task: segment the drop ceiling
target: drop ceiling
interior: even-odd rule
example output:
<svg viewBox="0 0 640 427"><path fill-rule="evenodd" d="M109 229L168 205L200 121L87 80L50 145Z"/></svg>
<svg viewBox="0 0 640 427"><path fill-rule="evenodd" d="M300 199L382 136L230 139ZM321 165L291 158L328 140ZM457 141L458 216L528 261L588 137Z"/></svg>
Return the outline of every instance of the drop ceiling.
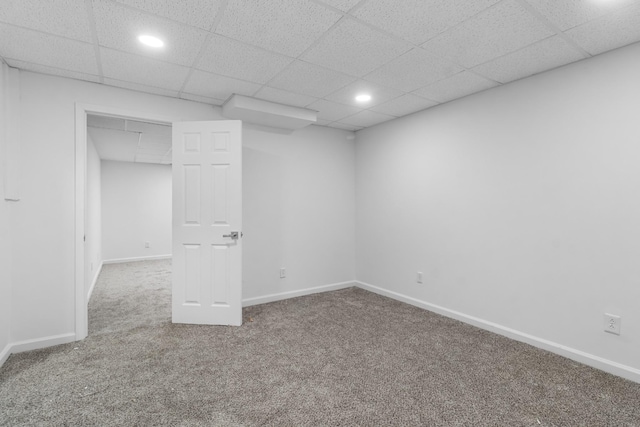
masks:
<svg viewBox="0 0 640 427"><path fill-rule="evenodd" d="M640 41L640 0L184 0L0 0L0 57L12 67L221 106L233 93L318 111L318 124L349 130L357 130ZM156 50L140 45L136 37L144 32L164 39L166 47ZM369 92L373 98L368 104L358 104L353 98L360 92Z"/></svg>
<svg viewBox="0 0 640 427"><path fill-rule="evenodd" d="M164 164L168 165L172 163L172 128L168 125L150 123L120 118L94 115L87 115L87 129L88 135L95 147L100 159L126 162Z"/></svg>

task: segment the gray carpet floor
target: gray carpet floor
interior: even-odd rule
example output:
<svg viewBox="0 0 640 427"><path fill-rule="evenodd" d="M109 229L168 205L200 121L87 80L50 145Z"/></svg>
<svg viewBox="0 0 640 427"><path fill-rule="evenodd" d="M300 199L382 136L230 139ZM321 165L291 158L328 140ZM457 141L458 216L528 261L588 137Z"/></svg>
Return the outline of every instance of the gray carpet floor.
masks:
<svg viewBox="0 0 640 427"><path fill-rule="evenodd" d="M355 288L308 296L246 308L243 327L176 325L170 323L170 261L154 261L105 266L90 302L90 335L84 341L13 355L0 370L0 426L22 426L495 426L640 426L640 385L535 348L420 309Z"/></svg>

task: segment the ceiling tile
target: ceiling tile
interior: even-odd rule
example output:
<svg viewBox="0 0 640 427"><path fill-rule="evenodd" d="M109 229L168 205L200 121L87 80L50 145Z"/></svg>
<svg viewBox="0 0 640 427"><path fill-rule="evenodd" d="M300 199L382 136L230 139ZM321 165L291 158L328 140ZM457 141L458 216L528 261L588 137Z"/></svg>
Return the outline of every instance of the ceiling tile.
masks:
<svg viewBox="0 0 640 427"><path fill-rule="evenodd" d="M283 90L270 87L263 87L254 97L269 101L299 107L304 107L318 99L311 96L290 92Z"/></svg>
<svg viewBox="0 0 640 427"><path fill-rule="evenodd" d="M94 47L90 44L12 26L0 23L0 56L8 60L16 60L93 75L98 75L98 70Z"/></svg>
<svg viewBox="0 0 640 427"><path fill-rule="evenodd" d="M150 13L165 17L183 23L201 28L206 30L210 30L214 22L220 6L221 0L191 0L187 1L163 0L115 0L118 2L144 11Z"/></svg>
<svg viewBox="0 0 640 427"><path fill-rule="evenodd" d="M500 0L476 0L472 1L464 0L371 0L354 12L355 16L380 28L404 38L415 44L420 44L442 32L460 23L498 2Z"/></svg>
<svg viewBox="0 0 640 427"><path fill-rule="evenodd" d="M316 45L311 48L303 57L306 61L354 76L362 76L370 72L410 49L411 45L405 42L395 39L351 19L344 19L337 25Z"/></svg>
<svg viewBox="0 0 640 427"><path fill-rule="evenodd" d="M343 130L353 131L357 131L358 130L363 129L363 126L356 126L338 122L333 122L326 125L326 126Z"/></svg>
<svg viewBox="0 0 640 427"><path fill-rule="evenodd" d="M244 80L260 83L266 83L293 61L292 58L277 54L218 35L213 35L196 67L199 69Z"/></svg>
<svg viewBox="0 0 640 427"><path fill-rule="evenodd" d="M366 127L381 123L390 120L394 119L395 117L389 115L383 114L368 110L365 110L339 121L339 123L359 127Z"/></svg>
<svg viewBox="0 0 640 427"><path fill-rule="evenodd" d="M355 78L315 65L300 61L295 61L282 73L273 79L268 85L280 89L311 96L321 98L337 90L354 81Z"/></svg>
<svg viewBox="0 0 640 427"><path fill-rule="evenodd" d="M497 86L498 83L491 81L470 72L464 71L452 77L434 83L416 91L414 93L439 102L445 102L487 89Z"/></svg>
<svg viewBox="0 0 640 427"><path fill-rule="evenodd" d="M189 100L206 104L214 105L219 106L224 103L225 99L218 99L204 96L195 94L185 93L184 92L179 95L181 99Z"/></svg>
<svg viewBox="0 0 640 427"><path fill-rule="evenodd" d="M325 120L330 122L339 120L352 115L362 110L361 108L340 104L325 100L319 100L307 106L307 108L318 111L317 117L321 120Z"/></svg>
<svg viewBox="0 0 640 427"><path fill-rule="evenodd" d="M334 101L343 104L355 106L361 108L368 108L380 104L404 94L402 92L394 89L385 87L363 80L359 80L339 90L326 97L327 100ZM354 98L361 93L366 93L372 96L372 100L364 104L358 103Z"/></svg>
<svg viewBox="0 0 640 427"><path fill-rule="evenodd" d="M97 83L100 82L100 76L61 69L23 61L8 59L7 62L9 66L19 69L38 73L51 75L86 81Z"/></svg>
<svg viewBox="0 0 640 427"><path fill-rule="evenodd" d="M125 161L131 162L134 161L138 143L139 135L135 133L110 129L96 128L88 128L88 133L94 144L100 158L104 160Z"/></svg>
<svg viewBox="0 0 640 427"><path fill-rule="evenodd" d="M598 54L636 42L640 41L640 4L635 5L619 10L565 32L567 35L592 55Z"/></svg>
<svg viewBox="0 0 640 427"><path fill-rule="evenodd" d="M552 30L531 14L515 0L505 0L446 32L427 42L423 46L427 51L446 59L469 68L491 60L519 49L540 40L555 34Z"/></svg>
<svg viewBox="0 0 640 427"><path fill-rule="evenodd" d="M177 64L191 66L194 62L207 36L206 31L178 23L132 9L104 0L93 0L95 18L99 45L127 52L150 57ZM166 43L161 50L144 46L136 38L142 34L149 34L160 38Z"/></svg>
<svg viewBox="0 0 640 427"><path fill-rule="evenodd" d="M110 86L118 87L146 93L170 97L177 97L178 91L176 90L169 90L161 88L125 81L109 78L104 78L104 84Z"/></svg>
<svg viewBox="0 0 640 427"><path fill-rule="evenodd" d="M231 78L196 70L190 78L183 92L186 92L201 95L212 98L225 100L233 94L238 94L252 96L260 87L260 85Z"/></svg>
<svg viewBox="0 0 640 427"><path fill-rule="evenodd" d="M126 124L126 120L122 118L89 114L87 116L87 126L90 127L118 130L124 131Z"/></svg>
<svg viewBox="0 0 640 427"><path fill-rule="evenodd" d="M561 30L566 30L600 17L613 11L637 2L637 0L618 0L614 1L592 0L587 1L583 0L525 0L535 8L546 18Z"/></svg>
<svg viewBox="0 0 640 427"><path fill-rule="evenodd" d="M108 49L100 48L100 54L105 78L109 78L142 85L165 89L171 91L178 91L182 87L190 69L181 66L160 61L154 59Z"/></svg>
<svg viewBox="0 0 640 427"><path fill-rule="evenodd" d="M392 100L371 108L372 111L394 116L399 117L419 111L438 105L438 102L433 101L411 94L406 94Z"/></svg>
<svg viewBox="0 0 640 427"><path fill-rule="evenodd" d="M2 7L0 7L0 22L6 22L19 26L87 42L93 42L88 17L88 13L84 3L76 0L2 0Z"/></svg>
<svg viewBox="0 0 640 427"><path fill-rule="evenodd" d="M127 131L143 133L149 136L153 136L157 138L163 138L168 139L169 145L172 132L172 129L170 125L153 123L143 122L135 120L126 120L126 129ZM166 139L163 143L167 143Z"/></svg>
<svg viewBox="0 0 640 427"><path fill-rule="evenodd" d="M344 12L348 11L361 1L362 0L321 0L323 4L324 3L328 5L336 8Z"/></svg>
<svg viewBox="0 0 640 427"><path fill-rule="evenodd" d="M560 36L555 36L543 40L520 50L474 68L473 71L498 82L505 83L558 67L585 58L581 52L571 45Z"/></svg>
<svg viewBox="0 0 640 427"><path fill-rule="evenodd" d="M304 51L328 29L340 19L341 15L325 7L307 0L254 0L250 1L242 0L230 0L222 18L216 30L217 33L261 47L268 50L296 57Z"/></svg>
<svg viewBox="0 0 640 427"><path fill-rule="evenodd" d="M429 54L420 48L415 48L376 70L366 76L367 80L407 92L410 92L431 83L456 74L464 69L458 66Z"/></svg>

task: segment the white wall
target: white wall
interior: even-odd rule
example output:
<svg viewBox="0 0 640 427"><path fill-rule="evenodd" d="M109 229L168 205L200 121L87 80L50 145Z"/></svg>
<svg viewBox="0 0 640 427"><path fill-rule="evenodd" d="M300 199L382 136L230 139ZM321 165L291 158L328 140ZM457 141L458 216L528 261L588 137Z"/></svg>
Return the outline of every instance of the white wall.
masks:
<svg viewBox="0 0 640 427"><path fill-rule="evenodd" d="M152 95L90 83L26 72L21 72L21 135L22 157L19 170L22 200L13 206L12 234L22 237L14 241L13 256L12 339L17 342L27 340L41 340L73 333L75 328L74 247L74 220L75 210L74 163L75 103L110 106L188 120L205 120L219 117L213 108L203 104Z"/></svg>
<svg viewBox="0 0 640 427"><path fill-rule="evenodd" d="M245 126L243 132L243 215L244 225L243 270L243 299L261 303L263 296L352 281L355 277L354 266L355 247L354 242L355 186L355 143L347 138L352 133L323 127L311 126L287 135L265 132L255 127ZM279 268L286 268L286 278L280 279Z"/></svg>
<svg viewBox="0 0 640 427"><path fill-rule="evenodd" d="M172 227L171 219L172 199L172 169L170 165L136 163L102 160L102 212L103 256L105 261L156 257L171 255ZM149 248L145 248L145 242L149 242Z"/></svg>
<svg viewBox="0 0 640 427"><path fill-rule="evenodd" d="M101 162L91 137L87 133L87 166L86 177L87 175L85 194L86 209L85 214L85 296L89 297L96 280L99 273L102 261L101 204Z"/></svg>
<svg viewBox="0 0 640 427"><path fill-rule="evenodd" d="M23 157L19 167L23 201L16 205L11 232L22 237L13 246L12 340L16 341L41 340L74 332L74 149L75 103L110 106L183 120L213 120L222 118L220 109L199 103L152 95L90 83L22 71L21 121ZM272 293L353 280L353 239L354 229L353 221L354 201L346 195L354 195L353 164L354 143L345 139L350 132L314 127L285 136L245 125L244 136L244 221L245 229L244 258L244 297L259 297ZM268 204L282 200L280 231L275 235L260 228L262 224L275 228L273 218L276 208ZM288 278L280 280L277 275L280 266L288 268Z"/></svg>
<svg viewBox="0 0 640 427"><path fill-rule="evenodd" d="M640 48L638 44L358 132L357 137L357 278L365 283L450 310L524 334L569 348L569 354L582 355L597 365L599 358L627 366L640 381L640 285L640 202L639 191L640 175ZM604 312L622 315L622 336L603 333ZM424 285L416 284L417 271L424 272Z"/></svg>
<svg viewBox="0 0 640 427"><path fill-rule="evenodd" d="M11 256L10 210L12 202L5 201L5 182L8 162L7 143L8 109L14 107L8 105L8 95L5 90L5 82L9 77L9 68L4 64L0 62L0 364L8 355L8 350L11 339L10 321L11 309Z"/></svg>

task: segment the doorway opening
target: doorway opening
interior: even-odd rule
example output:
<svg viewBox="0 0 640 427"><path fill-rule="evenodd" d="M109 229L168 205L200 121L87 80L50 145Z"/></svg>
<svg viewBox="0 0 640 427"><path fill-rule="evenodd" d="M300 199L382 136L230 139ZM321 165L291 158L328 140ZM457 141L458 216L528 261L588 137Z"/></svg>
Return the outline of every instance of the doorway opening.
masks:
<svg viewBox="0 0 640 427"><path fill-rule="evenodd" d="M143 251L138 259L153 258L153 249L165 251L159 258L165 258L171 255L171 127L174 119L141 112L130 111L117 108L76 104L75 171L75 324L76 341L85 338L88 333L88 301L103 261L110 261L104 256L113 257L113 252L103 253L102 189L101 184L102 161L110 162L111 176L123 175L125 184L127 178L137 183L134 167L165 168L165 188L168 184L168 196L155 194L156 200L168 200L168 205L160 209L169 222L162 241L143 238L140 245ZM144 228L116 217L112 219L112 227L118 228L119 221L126 227L137 229ZM112 242L110 251L124 250L126 242L119 249L116 235L116 243ZM137 258L130 252L122 252L125 258ZM100 194L96 194L96 185L100 185ZM116 188L119 182L115 178L112 183ZM111 198L117 202L117 193ZM147 222L153 222L152 214ZM127 199L134 196L129 192ZM116 262L123 259L113 258ZM124 199L122 205L128 205ZM96 172L96 162L99 166ZM156 224L156 228L163 226Z"/></svg>
<svg viewBox="0 0 640 427"><path fill-rule="evenodd" d="M87 155L85 213L85 286L87 303L90 308L88 332L111 328L113 323L134 315L152 301L159 312L170 315L171 288L172 200L172 156L171 125L93 114L87 114ZM115 318L107 312L100 314L103 307L91 299L100 275L99 301L116 302L121 314ZM150 319L158 313L152 311L145 316Z"/></svg>

